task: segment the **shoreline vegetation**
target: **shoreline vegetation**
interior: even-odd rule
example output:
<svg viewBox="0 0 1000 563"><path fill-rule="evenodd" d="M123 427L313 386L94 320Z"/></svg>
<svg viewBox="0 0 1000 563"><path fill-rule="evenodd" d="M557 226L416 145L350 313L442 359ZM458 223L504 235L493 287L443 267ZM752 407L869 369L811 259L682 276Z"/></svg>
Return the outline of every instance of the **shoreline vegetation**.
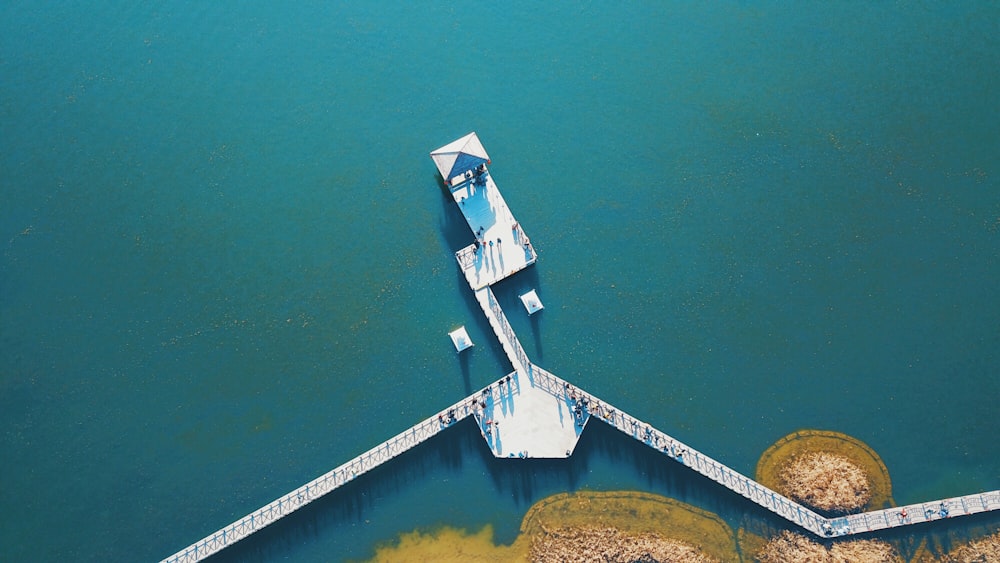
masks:
<svg viewBox="0 0 1000 563"><path fill-rule="evenodd" d="M827 516L874 510L895 506L892 496L891 481L887 468L876 452L863 442L842 433L819 430L799 430L780 439L763 453L756 467L755 478L758 482Z"/></svg>
<svg viewBox="0 0 1000 563"><path fill-rule="evenodd" d="M429 532L416 531L400 535L399 540L378 546L373 562L405 560L435 562L467 561L548 563L557 561L688 562L830 563L847 561L865 563L968 563L1000 560L1000 531L969 542L955 541L947 554L939 543L921 539L916 546L876 538L825 540L786 530L764 538L741 527L736 533L718 515L670 498L638 491L585 491L548 496L531 506L523 517L518 538L510 545L495 545L489 524L477 532L445 527ZM861 441L841 433L817 430L799 430L777 441L763 453L755 469L758 482L829 514L894 507L888 470L877 453Z"/></svg>
<svg viewBox="0 0 1000 563"><path fill-rule="evenodd" d="M530 561L541 563L572 560L572 554L591 554L600 561L625 561L694 562L733 561L739 559L735 533L719 516L679 501L657 495L634 491L598 492L589 491L573 494L560 494L549 497L531 507L522 521L521 536L531 538Z"/></svg>
<svg viewBox="0 0 1000 563"><path fill-rule="evenodd" d="M884 541L876 539L858 539L821 543L809 538L804 535L786 530L774 537L755 555L754 560L760 563L838 563L842 562L861 563L904 563L904 560L892 545Z"/></svg>
<svg viewBox="0 0 1000 563"><path fill-rule="evenodd" d="M502 562L517 561L544 563L552 561L634 561L696 563L740 561L735 532L715 514L670 498L638 491L582 491L577 493L563 493L544 498L530 507L523 518L519 535L512 545L494 545L492 528L487 526L475 533L446 527L427 533L416 531L401 535L398 541L379 546L372 562L407 561L447 562L470 561Z"/></svg>
<svg viewBox="0 0 1000 563"><path fill-rule="evenodd" d="M1000 561L1000 530L988 536L968 542L953 549L944 556L942 560L946 563L978 563Z"/></svg>

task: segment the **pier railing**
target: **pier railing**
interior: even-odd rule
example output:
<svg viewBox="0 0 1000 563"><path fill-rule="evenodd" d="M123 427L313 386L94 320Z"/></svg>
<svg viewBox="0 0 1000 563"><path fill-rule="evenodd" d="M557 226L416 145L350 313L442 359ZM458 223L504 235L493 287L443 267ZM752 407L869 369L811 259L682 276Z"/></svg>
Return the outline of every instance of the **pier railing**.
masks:
<svg viewBox="0 0 1000 563"><path fill-rule="evenodd" d="M532 365L498 302L489 286L476 290L476 296L494 331L500 340L503 348L515 370L520 373L525 373L531 377L531 369Z"/></svg>
<svg viewBox="0 0 1000 563"><path fill-rule="evenodd" d="M536 374L535 381L541 383L546 390L558 397L571 397L584 401L588 412L616 429L765 508L819 535L825 535L824 525L825 518L691 447L645 422L580 389L537 365L532 365L532 371Z"/></svg>
<svg viewBox="0 0 1000 563"><path fill-rule="evenodd" d="M567 396L566 392L568 383L564 380L535 364L531 364L531 370L534 376L532 381L534 386L542 389L558 398L563 398Z"/></svg>
<svg viewBox="0 0 1000 563"><path fill-rule="evenodd" d="M167 558L165 562L192 563L203 559L246 537L289 514L422 443L451 426L456 422L474 414L478 393L461 400L446 409L398 434L323 475L234 522Z"/></svg>
<svg viewBox="0 0 1000 563"><path fill-rule="evenodd" d="M460 250L455 253L456 260L458 261L460 268L463 272L474 268L477 257L477 253L475 245L470 245Z"/></svg>
<svg viewBox="0 0 1000 563"><path fill-rule="evenodd" d="M993 491L828 519L740 473L602 400L573 386L557 376L531 363L489 286L477 287L468 271L476 266L475 245L456 252L456 258L490 324L515 370L514 374L527 374L532 386L542 389L555 397L583 406L587 422L594 416L634 439L750 500L760 506L820 536L841 536L907 525L955 516L1000 510L1000 491ZM491 385L467 397L321 476L167 558L166 562L192 562L199 561L242 539L431 438L460 420L478 414L480 400L492 398ZM514 242L522 245L529 240L510 214L515 233ZM502 198L489 177L490 190L499 202ZM535 252L529 244L526 249L532 251L528 265L534 262Z"/></svg>
<svg viewBox="0 0 1000 563"><path fill-rule="evenodd" d="M990 491L957 497L850 515L834 520L834 526L838 533L858 533L902 526L906 525L980 513L1000 509L1000 491Z"/></svg>

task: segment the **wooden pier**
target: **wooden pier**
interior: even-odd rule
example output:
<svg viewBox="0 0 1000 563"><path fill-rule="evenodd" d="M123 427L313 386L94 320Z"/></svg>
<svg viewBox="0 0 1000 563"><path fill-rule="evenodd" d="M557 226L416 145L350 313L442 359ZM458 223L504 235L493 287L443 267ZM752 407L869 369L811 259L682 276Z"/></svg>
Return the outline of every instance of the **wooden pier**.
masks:
<svg viewBox="0 0 1000 563"><path fill-rule="evenodd" d="M489 286L535 263L537 254L507 206L486 167L490 160L474 132L431 153L448 188L477 241L456 253L457 262L514 370L478 391L308 483L168 557L165 562L197 562L212 555L439 434L464 418L474 417L490 450L498 458L569 457L589 419L595 418L664 455L670 462L681 464L800 527L822 537L840 537L990 511L1000 510L1000 490L991 491L828 519L761 484L641 420L531 363Z"/></svg>
<svg viewBox="0 0 1000 563"><path fill-rule="evenodd" d="M445 185L473 233L475 242L456 252L460 268L474 291L489 286L533 264L538 257L527 236L514 218L506 202L500 193L487 167L489 158L475 133L471 133L431 153L445 181Z"/></svg>

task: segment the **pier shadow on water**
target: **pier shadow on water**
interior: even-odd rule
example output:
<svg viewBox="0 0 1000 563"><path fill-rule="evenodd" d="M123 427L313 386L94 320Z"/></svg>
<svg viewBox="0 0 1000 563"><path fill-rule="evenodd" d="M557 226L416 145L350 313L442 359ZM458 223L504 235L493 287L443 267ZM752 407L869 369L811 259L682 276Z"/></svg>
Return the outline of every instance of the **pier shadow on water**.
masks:
<svg viewBox="0 0 1000 563"><path fill-rule="evenodd" d="M428 184L437 185L442 205L442 212L439 218L439 231L448 250L452 253L473 243L475 238L465 219L452 198L450 193L436 173Z"/></svg>
<svg viewBox="0 0 1000 563"><path fill-rule="evenodd" d="M542 345L541 332L541 317L544 311L541 311L529 317L531 324L534 337L536 351L536 355L540 361L544 361L544 357Z"/></svg>
<svg viewBox="0 0 1000 563"><path fill-rule="evenodd" d="M471 395L472 391L471 378L470 357L469 353L459 353L458 356L461 372L463 384L464 392L466 396Z"/></svg>
<svg viewBox="0 0 1000 563"><path fill-rule="evenodd" d="M457 422L454 427L405 452L239 542L212 556L211 561L225 562L270 561L283 559L300 560L314 560L309 554L299 553L300 549L310 550L310 544L323 544L323 536L349 534L339 539L346 542L346 551L327 553L326 560L341 560L345 557L369 557L374 544L356 533L357 528L362 527L378 513L381 504L393 504L393 499L405 496L424 481L439 478L441 474L461 473L468 460L474 459L472 449L485 449L472 418ZM355 544L359 544L358 551L354 552Z"/></svg>

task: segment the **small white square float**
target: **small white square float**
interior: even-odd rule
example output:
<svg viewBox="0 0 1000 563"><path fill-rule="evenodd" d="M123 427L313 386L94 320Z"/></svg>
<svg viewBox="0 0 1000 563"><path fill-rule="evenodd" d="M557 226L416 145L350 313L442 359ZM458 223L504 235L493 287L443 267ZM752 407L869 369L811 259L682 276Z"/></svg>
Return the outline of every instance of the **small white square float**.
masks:
<svg viewBox="0 0 1000 563"><path fill-rule="evenodd" d="M455 347L457 352L461 352L475 345L471 340L464 326L463 326L449 333L449 335Z"/></svg>
<svg viewBox="0 0 1000 563"><path fill-rule="evenodd" d="M522 302L529 315L536 313L544 308L535 291L536 290L532 290L520 296Z"/></svg>

